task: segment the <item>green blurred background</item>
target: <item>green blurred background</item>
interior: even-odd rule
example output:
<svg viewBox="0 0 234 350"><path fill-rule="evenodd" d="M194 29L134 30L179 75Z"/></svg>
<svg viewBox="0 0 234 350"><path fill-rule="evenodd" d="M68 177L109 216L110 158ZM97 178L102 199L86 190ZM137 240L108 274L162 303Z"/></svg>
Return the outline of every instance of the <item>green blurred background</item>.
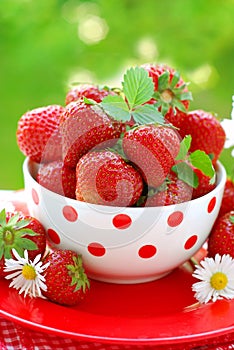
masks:
<svg viewBox="0 0 234 350"><path fill-rule="evenodd" d="M185 80L191 82L190 86L194 99L189 109L199 108L217 113L219 118L230 118L231 110L231 99L234 92L234 71L233 67L234 55L234 0L177 0L173 1L165 0L88 0L0 0L0 61L1 133L0 142L1 152L0 189L17 189L23 187L22 164L24 157L17 147L15 134L18 120L22 114L28 110L45 105L54 104L64 104L66 93L73 82L83 82L106 83L114 86L119 85L122 74L129 66L148 62L167 63L178 69ZM221 159L229 172L233 171L233 161L229 150L222 153Z"/></svg>

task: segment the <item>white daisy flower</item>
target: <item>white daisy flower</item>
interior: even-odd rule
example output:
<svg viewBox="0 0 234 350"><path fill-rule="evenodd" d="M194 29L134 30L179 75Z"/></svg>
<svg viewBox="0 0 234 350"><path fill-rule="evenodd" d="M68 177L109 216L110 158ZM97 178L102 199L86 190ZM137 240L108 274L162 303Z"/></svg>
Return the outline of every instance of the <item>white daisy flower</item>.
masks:
<svg viewBox="0 0 234 350"><path fill-rule="evenodd" d="M215 301L223 298L230 299L234 298L234 259L230 255L226 254L222 255L216 254L214 259L206 257L205 259L200 262L200 265L196 265L196 268L192 276L200 280L200 282L197 282L192 285L192 289L195 293L195 296L198 301L202 303L206 303L211 300Z"/></svg>
<svg viewBox="0 0 234 350"><path fill-rule="evenodd" d="M26 249L24 252L24 258L20 257L16 250L12 248L12 252L16 259L6 259L5 262L4 272L12 272L4 278L8 279L12 279L12 280L9 286L19 290L19 294L24 293L24 298L27 294L31 297L42 297L41 290L47 291L47 287L45 283L45 279L42 274L46 269L49 265L49 263L42 265L41 256L40 254L35 257L34 261L29 260L28 256L28 252Z"/></svg>
<svg viewBox="0 0 234 350"><path fill-rule="evenodd" d="M231 119L224 119L221 123L222 126L225 131L226 135L226 137L225 148L229 148L233 146L234 146L234 94L232 97L232 106ZM234 150L232 150L232 155L234 158Z"/></svg>

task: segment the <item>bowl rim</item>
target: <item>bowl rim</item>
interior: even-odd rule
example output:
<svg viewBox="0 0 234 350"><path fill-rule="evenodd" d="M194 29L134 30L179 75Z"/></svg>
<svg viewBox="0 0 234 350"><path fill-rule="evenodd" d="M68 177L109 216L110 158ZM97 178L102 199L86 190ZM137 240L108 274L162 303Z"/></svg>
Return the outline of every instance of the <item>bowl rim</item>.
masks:
<svg viewBox="0 0 234 350"><path fill-rule="evenodd" d="M199 206L199 202L203 201L207 197L211 195L215 195L215 193L220 191L223 187L224 190L225 183L227 178L226 170L223 164L219 161L217 161L216 166L216 182L217 184L215 188L206 194L200 197L184 202L176 204L173 204L165 206L145 207L139 207L109 206L80 201L76 199L69 198L57 193L50 190L44 187L37 182L35 178L32 174L33 171L37 171L37 168L41 165L33 161L27 156L23 162L24 187L25 186L25 180L26 174L34 182L37 187L41 188L44 192L62 199L66 198L65 199L71 203L76 206L78 203L81 207L83 206L87 207L87 204L92 207L97 209L108 208L108 209L115 208L120 210L127 209L128 211L145 210L149 211L156 208L159 209L167 208L168 211L171 208L179 208L183 206L187 203L197 203ZM33 168L30 172L30 167Z"/></svg>

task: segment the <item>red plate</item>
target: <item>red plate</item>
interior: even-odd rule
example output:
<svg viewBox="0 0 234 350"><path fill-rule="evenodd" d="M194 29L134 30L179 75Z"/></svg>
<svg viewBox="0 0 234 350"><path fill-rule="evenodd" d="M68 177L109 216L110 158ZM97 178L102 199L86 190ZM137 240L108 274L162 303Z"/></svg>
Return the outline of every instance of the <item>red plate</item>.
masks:
<svg viewBox="0 0 234 350"><path fill-rule="evenodd" d="M188 262L164 278L154 282L131 285L122 285L91 281L91 288L87 298L76 307L64 307L39 298L33 299L19 295L17 291L8 287L9 282L3 279L0 280L0 315L29 328L79 340L96 341L105 343L122 344L140 344L153 345L182 343L212 338L229 333L234 331L234 301L222 300L204 305L199 305L194 298L191 286L195 281L192 276L192 266ZM27 211L23 199L23 192L14 193L10 192L1 196L13 203L17 210ZM198 259L205 255L205 251L201 250L197 256Z"/></svg>
<svg viewBox="0 0 234 350"><path fill-rule="evenodd" d="M194 298L191 286L194 281L191 275L191 267L188 263L162 279L150 283L131 285L120 285L91 281L91 287L88 297L78 307L64 307L39 298L35 299L25 298L12 288L8 288L8 281L0 280L1 297L0 304L0 312L4 317L35 330L42 331L80 340L84 340L123 344L171 344L195 341L228 333L234 330L234 301L221 300L207 305L199 305Z"/></svg>

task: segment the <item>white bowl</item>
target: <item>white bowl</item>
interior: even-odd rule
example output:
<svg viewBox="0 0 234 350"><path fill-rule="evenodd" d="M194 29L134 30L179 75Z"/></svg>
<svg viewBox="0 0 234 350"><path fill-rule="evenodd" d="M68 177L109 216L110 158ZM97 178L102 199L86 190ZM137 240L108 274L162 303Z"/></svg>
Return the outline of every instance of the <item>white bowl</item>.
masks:
<svg viewBox="0 0 234 350"><path fill-rule="evenodd" d="M159 207L114 207L90 204L67 198L50 191L38 184L35 180L38 165L26 158L23 168L28 207L30 214L40 220L47 230L48 238L54 247L74 250L82 254L85 268L89 277L97 280L115 283L137 283L151 281L161 278L192 257L202 246L207 239L219 211L226 179L226 173L224 167L218 162L217 181L216 188L204 196L181 204Z"/></svg>

